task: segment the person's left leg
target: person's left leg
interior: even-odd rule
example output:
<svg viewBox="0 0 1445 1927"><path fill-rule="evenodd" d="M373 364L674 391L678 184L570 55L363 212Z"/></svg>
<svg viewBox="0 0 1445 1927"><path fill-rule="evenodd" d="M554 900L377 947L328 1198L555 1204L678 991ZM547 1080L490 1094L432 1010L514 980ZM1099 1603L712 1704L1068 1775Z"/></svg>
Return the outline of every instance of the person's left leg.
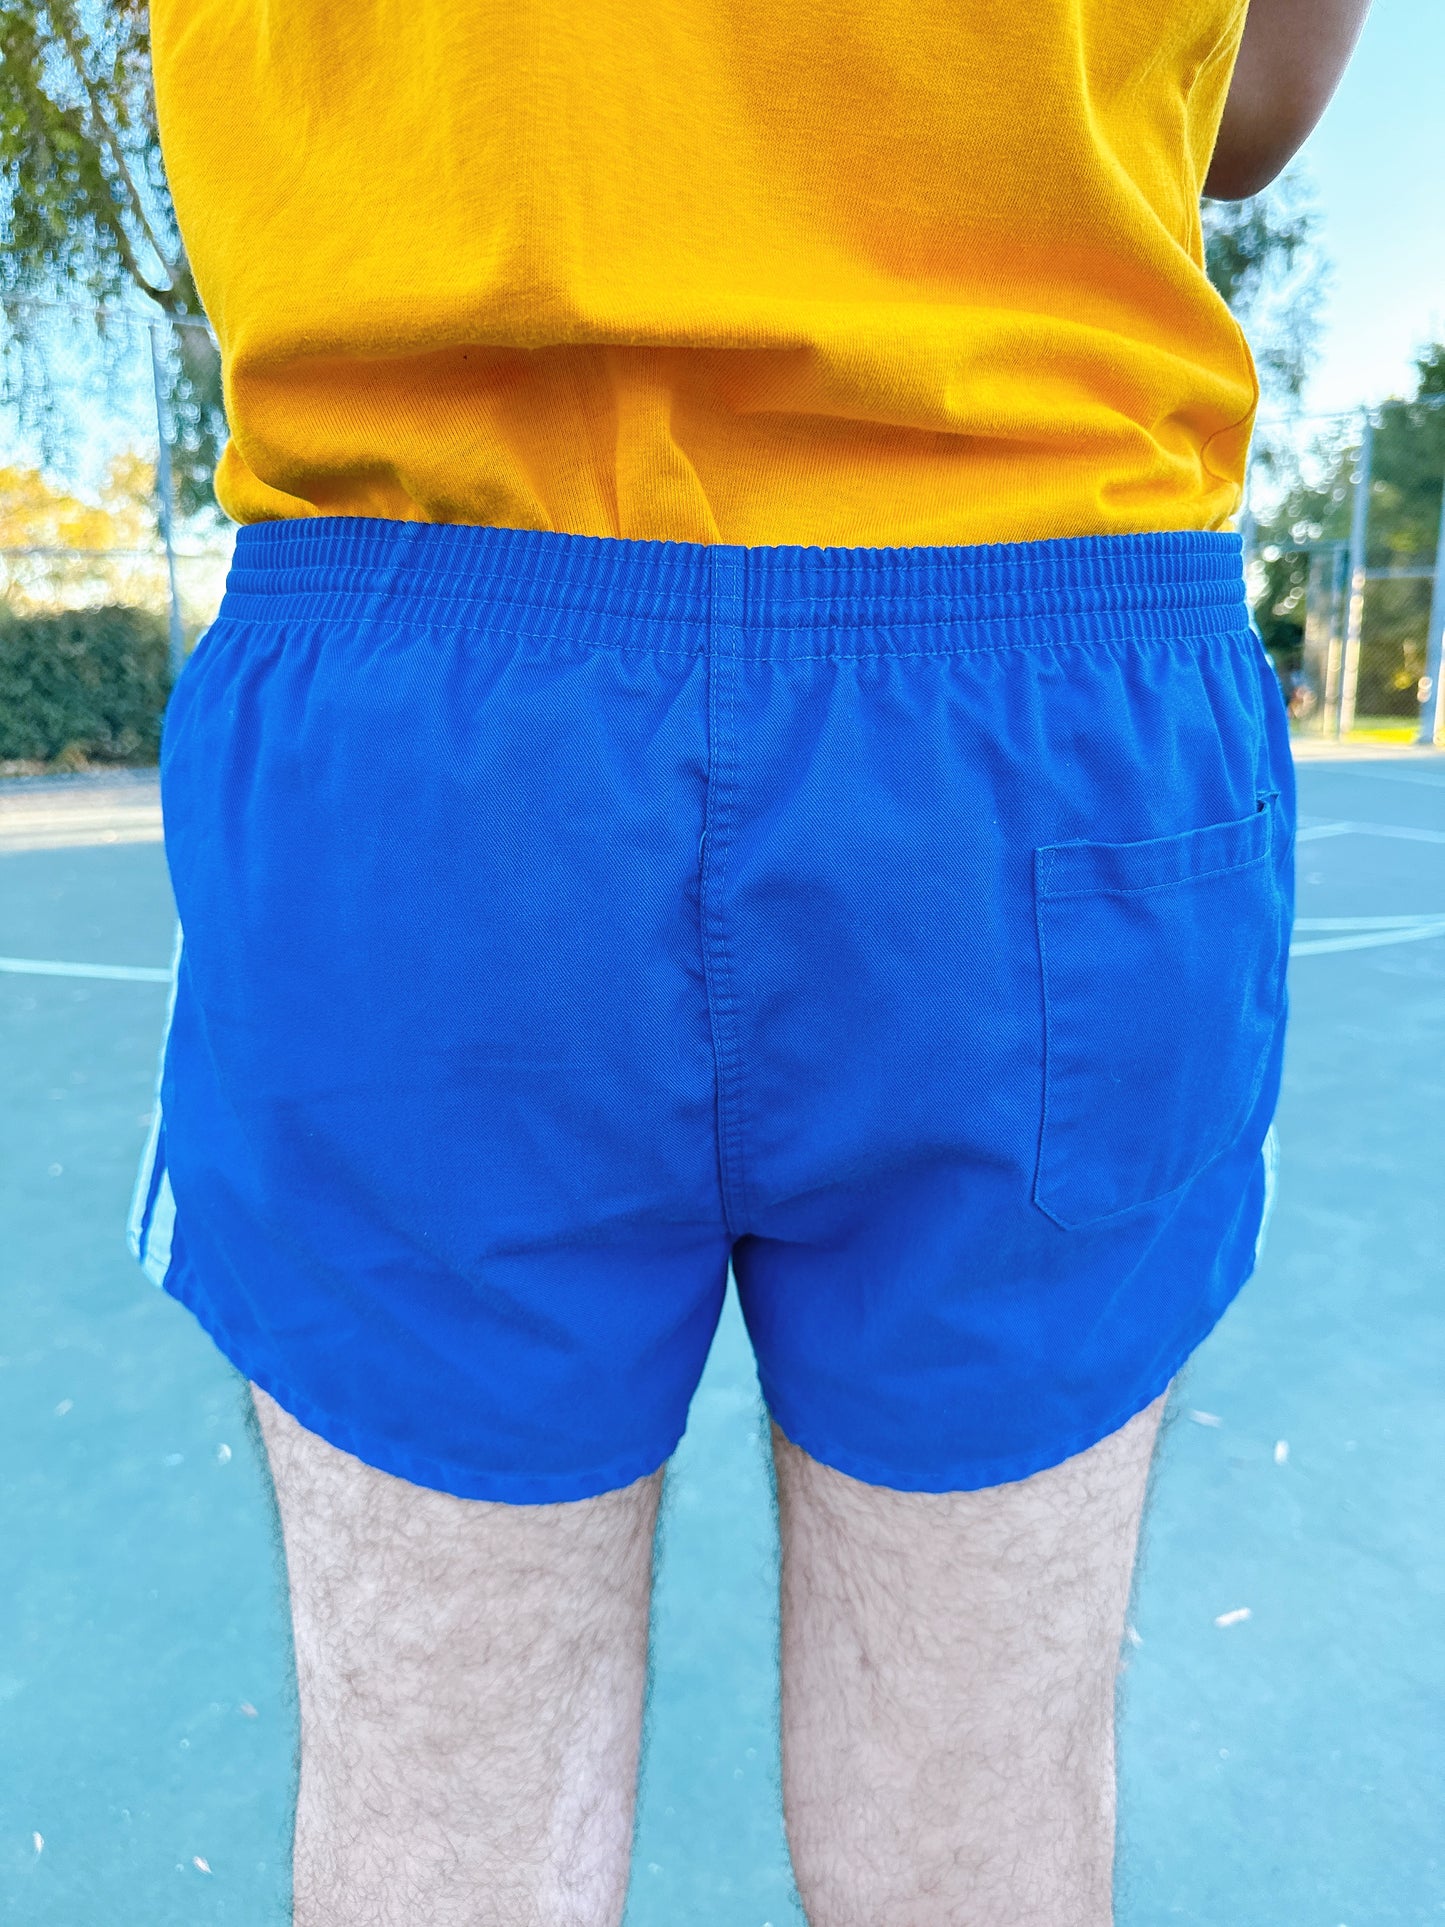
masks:
<svg viewBox="0 0 1445 1927"><path fill-rule="evenodd" d="M782 1544L782 1688L784 1804L795 1873L811 1927L1108 1927L1112 1919L1115 1681L1146 1480L1164 1399L1159 1399L1108 1438L1062 1463L1011 1484L954 1493L903 1492L861 1483L821 1464L773 1432Z"/></svg>

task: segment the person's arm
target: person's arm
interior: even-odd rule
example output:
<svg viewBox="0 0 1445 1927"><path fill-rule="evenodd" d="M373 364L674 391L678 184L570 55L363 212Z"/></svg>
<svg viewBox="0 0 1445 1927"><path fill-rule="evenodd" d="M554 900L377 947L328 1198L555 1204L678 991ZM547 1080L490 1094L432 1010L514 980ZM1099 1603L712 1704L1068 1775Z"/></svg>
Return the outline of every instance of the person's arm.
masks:
<svg viewBox="0 0 1445 1927"><path fill-rule="evenodd" d="M1218 138L1203 192L1212 199L1241 199L1259 192L1283 170L1317 124L1343 73L1368 12L1370 0L1251 0Z"/></svg>

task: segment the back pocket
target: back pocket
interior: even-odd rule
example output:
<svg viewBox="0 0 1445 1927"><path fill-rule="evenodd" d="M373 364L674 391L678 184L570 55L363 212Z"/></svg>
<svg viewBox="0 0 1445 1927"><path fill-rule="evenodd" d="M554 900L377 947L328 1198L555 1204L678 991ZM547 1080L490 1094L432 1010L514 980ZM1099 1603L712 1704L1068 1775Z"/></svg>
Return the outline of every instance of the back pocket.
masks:
<svg viewBox="0 0 1445 1927"><path fill-rule="evenodd" d="M1188 1182L1234 1141L1250 1114L1268 1064L1283 1006L1283 909L1271 854L1277 801L1271 794L1249 818L1133 844L1069 843L1037 849L1035 883L1045 1007L1044 1102L1034 1200L1061 1227L1077 1228L1164 1197Z"/></svg>

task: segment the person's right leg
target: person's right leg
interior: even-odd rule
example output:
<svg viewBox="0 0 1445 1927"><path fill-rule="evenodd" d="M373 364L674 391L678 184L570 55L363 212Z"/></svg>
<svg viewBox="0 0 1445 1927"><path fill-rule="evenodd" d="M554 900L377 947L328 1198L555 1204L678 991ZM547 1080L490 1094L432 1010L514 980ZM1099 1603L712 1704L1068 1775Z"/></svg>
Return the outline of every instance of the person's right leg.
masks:
<svg viewBox="0 0 1445 1927"><path fill-rule="evenodd" d="M257 1390L254 1401L268 1451L285 1538L301 1710L302 1745L294 1856L294 1927L615 1927L622 1914L627 1882L644 1687L653 1536L662 1474L582 1502L525 1506L468 1500L406 1483L331 1447Z"/></svg>

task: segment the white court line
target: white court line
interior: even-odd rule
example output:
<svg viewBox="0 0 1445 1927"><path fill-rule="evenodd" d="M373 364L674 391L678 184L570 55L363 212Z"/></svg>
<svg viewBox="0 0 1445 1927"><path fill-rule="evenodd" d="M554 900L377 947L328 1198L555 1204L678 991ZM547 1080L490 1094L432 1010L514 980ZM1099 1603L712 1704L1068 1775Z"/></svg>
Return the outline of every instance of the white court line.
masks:
<svg viewBox="0 0 1445 1927"><path fill-rule="evenodd" d="M1431 921L1418 921L1411 927L1358 932L1354 934L1303 942L1291 942L1290 957L1365 949L1418 941L1445 935L1445 917Z"/></svg>
<svg viewBox="0 0 1445 1927"><path fill-rule="evenodd" d="M1436 831L1411 827L1364 822L1348 821L1315 825L1296 831L1296 842L1314 841L1351 834L1371 835L1394 839L1445 845L1445 830Z"/></svg>
<svg viewBox="0 0 1445 1927"><path fill-rule="evenodd" d="M1445 830L1437 831L1411 827L1365 823L1357 823L1351 826L1359 834L1372 835L1403 840L1445 845Z"/></svg>
<svg viewBox="0 0 1445 1927"><path fill-rule="evenodd" d="M1295 931L1329 931L1343 934L1290 944L1291 957L1379 947L1445 935L1445 915L1427 915L1339 918L1297 918ZM0 957L0 973L170 984L173 974L170 968L68 963L61 961ZM1354 833L1445 844L1445 833L1400 826L1348 822L1316 824L1296 832L1298 842L1323 840Z"/></svg>
<svg viewBox="0 0 1445 1927"><path fill-rule="evenodd" d="M1387 769L1367 764L1354 764L1336 768L1336 773L1353 775L1404 784L1437 788L1445 788L1445 776L1426 770Z"/></svg>
<svg viewBox="0 0 1445 1927"><path fill-rule="evenodd" d="M1445 921L1445 911L1386 916L1324 917L1299 917L1294 920L1295 930L1326 931L1351 931L1413 929L1428 925L1433 928Z"/></svg>
<svg viewBox="0 0 1445 1927"><path fill-rule="evenodd" d="M48 960L0 957L0 973L160 983L171 983L173 973L169 968L81 964Z"/></svg>
<svg viewBox="0 0 1445 1927"><path fill-rule="evenodd" d="M1377 947L1445 935L1445 917L1301 918L1295 921L1295 930L1342 931L1350 934L1290 944L1290 957ZM173 972L164 968L75 964L57 961L0 957L0 973L170 984Z"/></svg>
<svg viewBox="0 0 1445 1927"><path fill-rule="evenodd" d="M1445 917L1437 919L1298 919L1295 929L1348 929L1351 934L1303 942L1291 941L1290 957L1372 948L1445 936ZM73 964L58 961L0 957L0 973L83 979L170 984L172 972L164 968Z"/></svg>

